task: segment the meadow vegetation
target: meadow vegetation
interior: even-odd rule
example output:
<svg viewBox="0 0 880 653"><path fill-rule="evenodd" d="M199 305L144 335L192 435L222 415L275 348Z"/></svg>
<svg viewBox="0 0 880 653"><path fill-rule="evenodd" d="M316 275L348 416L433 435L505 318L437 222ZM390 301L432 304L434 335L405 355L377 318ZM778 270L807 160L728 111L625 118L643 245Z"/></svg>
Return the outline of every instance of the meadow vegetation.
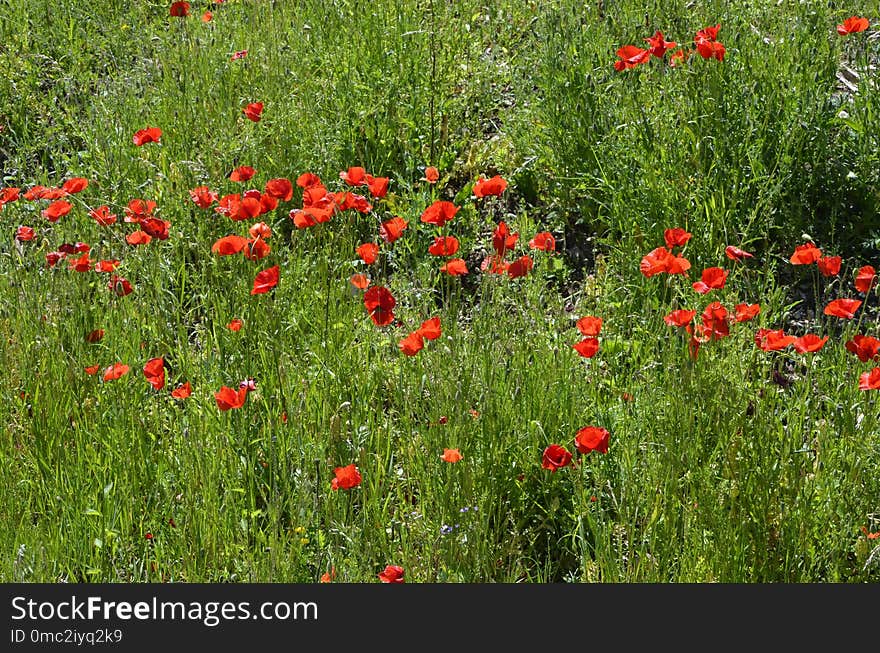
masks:
<svg viewBox="0 0 880 653"><path fill-rule="evenodd" d="M170 2L0 0L0 195L0 220L0 580L20 582L374 582L403 579L407 582L877 582L880 578L880 397L878 297L872 266L880 268L880 14L871 2L599 1L330 0L190 2L188 16L171 16ZM624 67L619 48L645 48L658 30L677 47ZM840 35L836 27L852 16L866 16L869 28ZM465 274L440 270L457 258ZM834 299L858 301L829 312Z"/></svg>

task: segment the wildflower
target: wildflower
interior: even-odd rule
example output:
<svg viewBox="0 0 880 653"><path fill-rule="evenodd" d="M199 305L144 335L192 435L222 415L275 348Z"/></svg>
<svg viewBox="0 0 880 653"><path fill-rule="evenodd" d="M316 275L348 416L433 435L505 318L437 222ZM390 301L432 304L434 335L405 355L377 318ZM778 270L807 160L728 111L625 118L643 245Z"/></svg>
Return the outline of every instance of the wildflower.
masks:
<svg viewBox="0 0 880 653"><path fill-rule="evenodd" d="M331 480L331 487L333 490L346 489L351 489L361 484L362 477L356 465L352 464L343 467L336 467L334 470L335 477Z"/></svg>
<svg viewBox="0 0 880 653"><path fill-rule="evenodd" d="M579 452L583 454L587 454L591 451L597 451L604 454L607 453L608 449L610 434L607 430L601 427L588 426L582 428L577 432L575 440L576 447Z"/></svg>
<svg viewBox="0 0 880 653"><path fill-rule="evenodd" d="M161 390L165 387L164 357L151 358L144 366L143 369L144 376L153 388L157 390Z"/></svg>
<svg viewBox="0 0 880 653"><path fill-rule="evenodd" d="M395 565L387 565L383 571L379 572L378 577L382 583L387 583L397 584L405 582L404 577L405 571L402 567Z"/></svg>
<svg viewBox="0 0 880 653"><path fill-rule="evenodd" d="M554 472L570 464L572 459L572 455L564 446L557 444L552 444L544 449L542 456L542 468Z"/></svg>
<svg viewBox="0 0 880 653"><path fill-rule="evenodd" d="M157 127L148 127L136 131L132 139L134 145L139 147L145 144L153 142L159 143L162 135L162 130Z"/></svg>
<svg viewBox="0 0 880 653"><path fill-rule="evenodd" d="M279 266L277 265L262 271L257 274L250 294L253 295L266 293L277 285L279 281Z"/></svg>
<svg viewBox="0 0 880 653"><path fill-rule="evenodd" d="M856 16L851 16L845 20L842 24L837 25L836 29L839 35L843 36L864 31L868 29L870 24L868 18Z"/></svg>

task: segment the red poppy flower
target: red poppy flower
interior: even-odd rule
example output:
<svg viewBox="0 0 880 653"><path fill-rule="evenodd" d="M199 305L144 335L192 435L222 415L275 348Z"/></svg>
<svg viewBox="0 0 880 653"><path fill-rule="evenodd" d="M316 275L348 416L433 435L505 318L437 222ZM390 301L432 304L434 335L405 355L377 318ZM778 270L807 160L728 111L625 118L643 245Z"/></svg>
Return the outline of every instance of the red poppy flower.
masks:
<svg viewBox="0 0 880 653"><path fill-rule="evenodd" d="M236 254L242 252L247 245L248 242L246 238L236 235L229 235L219 239L211 246L211 252L222 256Z"/></svg>
<svg viewBox="0 0 880 653"><path fill-rule="evenodd" d="M146 127L135 132L132 139L134 145L139 147L145 144L153 142L159 143L161 141L162 131L159 127Z"/></svg>
<svg viewBox="0 0 880 653"><path fill-rule="evenodd" d="M341 171L339 174L340 179L347 184L351 186L357 186L367 184L367 175L365 169L359 166L355 166L353 167L349 167L347 171Z"/></svg>
<svg viewBox="0 0 880 653"><path fill-rule="evenodd" d="M261 102L254 102L246 105L242 110L245 116L250 120L254 122L259 122L265 105Z"/></svg>
<svg viewBox="0 0 880 653"><path fill-rule="evenodd" d="M872 266L867 265L860 268L857 274L854 284L857 291L867 294L874 283L876 278L876 271Z"/></svg>
<svg viewBox="0 0 880 653"><path fill-rule="evenodd" d="M741 261L746 258L753 258L754 255L735 246L727 246L725 249L725 253L728 258L732 260Z"/></svg>
<svg viewBox="0 0 880 653"><path fill-rule="evenodd" d="M518 233L511 234L507 225L504 221L500 221L493 233L492 244L495 251L498 257L503 257L508 250L512 250L515 246L519 237Z"/></svg>
<svg viewBox="0 0 880 653"><path fill-rule="evenodd" d="M10 203L19 200L20 196L20 188L14 187L7 187L0 190L0 207L1 209L3 204Z"/></svg>
<svg viewBox="0 0 880 653"><path fill-rule="evenodd" d="M253 238L269 239L272 234L271 228L264 222L258 222L251 226L248 230L249 235Z"/></svg>
<svg viewBox="0 0 880 653"><path fill-rule="evenodd" d="M381 572L379 572L378 577L383 583L393 583L395 584L404 583L404 570L402 567L394 565L389 565Z"/></svg>
<svg viewBox="0 0 880 653"><path fill-rule="evenodd" d="M589 426L580 429L577 433L575 440L576 447L579 452L583 454L587 454L591 451L596 451L603 454L607 453L609 444L610 434L606 429L599 427Z"/></svg>
<svg viewBox="0 0 880 653"><path fill-rule="evenodd" d="M107 205L103 205L91 210L90 210L88 215L101 226L111 226L117 222L117 217L115 214L111 214Z"/></svg>
<svg viewBox="0 0 880 653"><path fill-rule="evenodd" d="M229 179L234 182L244 182L250 180L256 173L256 171L253 167L244 165L246 166L240 166L234 169L229 175Z"/></svg>
<svg viewBox="0 0 880 653"><path fill-rule="evenodd" d="M695 282L692 285L695 291L701 294L705 294L709 292L713 289L723 289L729 272L717 267L712 267L704 270L701 276L701 281Z"/></svg>
<svg viewBox="0 0 880 653"><path fill-rule="evenodd" d="M125 210L125 217L124 221L128 223L138 223L151 215L157 206L155 201L136 198L129 201Z"/></svg>
<svg viewBox="0 0 880 653"><path fill-rule="evenodd" d="M50 188L40 185L35 185L23 194L23 198L28 201L43 199L48 200L56 200L64 197L68 194L60 188Z"/></svg>
<svg viewBox="0 0 880 653"><path fill-rule="evenodd" d="M842 260L840 256L827 256L817 259L817 265L819 270L822 275L826 277L834 276L838 274L840 270Z"/></svg>
<svg viewBox="0 0 880 653"><path fill-rule="evenodd" d="M169 12L171 17L185 17L189 15L190 6L190 2L180 1L176 1L171 4Z"/></svg>
<svg viewBox="0 0 880 653"><path fill-rule="evenodd" d="M459 249L459 240L453 236L437 236L428 250L430 255L437 256L453 256Z"/></svg>
<svg viewBox="0 0 880 653"><path fill-rule="evenodd" d="M372 321L378 326L385 326L391 323L394 319L394 315L393 310L396 304L396 300L387 288L380 286L373 286L366 290L364 294L364 304Z"/></svg>
<svg viewBox="0 0 880 653"><path fill-rule="evenodd" d="M387 243L391 244L401 237L404 230L407 228L408 224L402 217L396 216L387 221L384 222L380 225L379 232L380 237Z"/></svg>
<svg viewBox="0 0 880 653"><path fill-rule="evenodd" d="M258 273L255 278L252 290L250 294L253 295L266 293L277 285L279 281L279 266L275 265Z"/></svg>
<svg viewBox="0 0 880 653"><path fill-rule="evenodd" d="M852 299L838 299L829 303L824 309L824 314L846 319L850 319L854 318L856 312L862 303L860 300Z"/></svg>
<svg viewBox="0 0 880 653"><path fill-rule="evenodd" d="M594 337L586 337L571 347L577 351L579 355L585 358L591 358L596 355L599 349L600 343L599 339Z"/></svg>
<svg viewBox="0 0 880 653"><path fill-rule="evenodd" d="M131 293L133 289L129 281L122 277L115 275L113 275L108 283L108 288L118 296L122 297Z"/></svg>
<svg viewBox="0 0 880 653"><path fill-rule="evenodd" d="M88 179L81 177L74 177L64 182L61 187L64 192L68 194L75 194L85 190L88 186Z"/></svg>
<svg viewBox="0 0 880 653"><path fill-rule="evenodd" d="M813 243L805 243L805 244L797 246L793 254L790 259L790 263L797 265L808 265L817 262L822 255L821 250L816 247Z"/></svg>
<svg viewBox="0 0 880 653"><path fill-rule="evenodd" d="M360 290L367 288L370 282L369 277L363 274L355 274L349 280L352 285L356 288Z"/></svg>
<svg viewBox="0 0 880 653"><path fill-rule="evenodd" d="M440 337L442 334L440 317L434 317L422 322L420 328L415 332L417 333L425 338L425 339L433 341Z"/></svg>
<svg viewBox="0 0 880 653"><path fill-rule="evenodd" d="M35 232L33 228L29 226L22 225L17 228L15 236L15 240L21 242L32 241L35 236Z"/></svg>
<svg viewBox="0 0 880 653"><path fill-rule="evenodd" d="M542 468L547 469L554 473L558 469L565 467L571 463L572 459L572 455L564 446L557 444L551 444L543 450L542 459Z"/></svg>
<svg viewBox="0 0 880 653"><path fill-rule="evenodd" d="M69 260L69 269L78 272L84 272L91 271L93 261L89 257L89 253L85 253L80 257Z"/></svg>
<svg viewBox="0 0 880 653"><path fill-rule="evenodd" d="M54 223L58 221L62 217L68 214L72 208L73 205L69 202L62 200L58 200L53 202L45 209L41 211L41 215L45 218Z"/></svg>
<svg viewBox="0 0 880 653"><path fill-rule="evenodd" d="M452 276L460 276L468 274L468 271L466 263L462 258L456 258L450 260L440 268L440 271L448 274Z"/></svg>
<svg viewBox="0 0 880 653"><path fill-rule="evenodd" d="M143 372L150 385L156 390L162 390L165 385L165 378L164 361L163 357L149 359L143 368Z"/></svg>
<svg viewBox="0 0 880 653"><path fill-rule="evenodd" d="M227 324L227 328L234 332L238 332L242 328L243 324L242 320L238 318L234 318Z"/></svg>
<svg viewBox="0 0 880 653"><path fill-rule="evenodd" d="M717 39L717 35L720 29L720 24L716 24L715 26L706 27L698 31L695 36L695 42L706 41L714 41Z"/></svg>
<svg viewBox="0 0 880 653"><path fill-rule="evenodd" d="M671 229L666 229L664 232L664 238L667 248L670 250L677 246L682 247L692 238L692 234L679 227Z"/></svg>
<svg viewBox="0 0 880 653"><path fill-rule="evenodd" d="M456 463L463 459L463 457L460 452L458 448L451 449L449 448L444 448L444 453L440 457L444 462L451 463Z"/></svg>
<svg viewBox="0 0 880 653"><path fill-rule="evenodd" d="M118 362L104 369L103 378L104 381L115 380L120 378L129 372L129 366Z"/></svg>
<svg viewBox="0 0 880 653"><path fill-rule="evenodd" d="M189 381L188 381L183 384L179 385L176 389L171 392L171 396L177 399L183 399L188 398L191 394L191 385Z"/></svg>
<svg viewBox="0 0 880 653"><path fill-rule="evenodd" d="M530 256L524 255L510 263L507 269L507 276L512 279L525 276L532 270L534 263Z"/></svg>
<svg viewBox="0 0 880 653"><path fill-rule="evenodd" d="M581 334L585 336L598 336L601 330L603 319L595 316L584 316L577 321L576 325Z"/></svg>
<svg viewBox="0 0 880 653"><path fill-rule="evenodd" d="M431 184L436 183L439 179L439 172L437 168L433 166L429 166L425 168L425 175L420 179Z"/></svg>
<svg viewBox="0 0 880 653"><path fill-rule="evenodd" d="M296 179L296 185L304 189L316 186L321 186L322 184L320 177L314 173L308 172L304 172Z"/></svg>
<svg viewBox="0 0 880 653"><path fill-rule="evenodd" d="M271 250L270 246L261 238L255 238L247 241L245 247L242 251L243 255L248 259L254 261L260 260L268 256Z"/></svg>
<svg viewBox="0 0 880 653"><path fill-rule="evenodd" d="M349 209L353 209L364 214L368 213L372 210L372 206L366 197L349 192L342 193L334 193L335 202L339 210L342 211Z"/></svg>
<svg viewBox="0 0 880 653"><path fill-rule="evenodd" d="M96 343L102 340L105 333L103 329L95 329L87 334L85 337L85 342L92 344Z"/></svg>
<svg viewBox="0 0 880 653"><path fill-rule="evenodd" d="M510 264L498 255L492 255L485 258L481 264L480 269L491 274L506 274Z"/></svg>
<svg viewBox="0 0 880 653"><path fill-rule="evenodd" d="M84 370L88 375L92 376L96 374L99 370L100 369L100 365L92 365L94 366L89 366L84 368Z"/></svg>
<svg viewBox="0 0 880 653"><path fill-rule="evenodd" d="M614 63L615 70L620 71L632 68L647 62L651 56L651 50L643 49L633 45L625 45L616 51L619 60Z"/></svg>
<svg viewBox="0 0 880 653"><path fill-rule="evenodd" d="M83 253L89 252L91 248L87 243L81 242L77 242L73 244L66 243L61 244L58 249L62 252L66 254L70 254Z"/></svg>
<svg viewBox="0 0 880 653"><path fill-rule="evenodd" d="M676 42L669 42L665 41L663 33L657 29L653 37L643 39L651 46L650 51L652 55L659 58L664 58L665 52L674 48L678 45Z"/></svg>
<svg viewBox="0 0 880 653"><path fill-rule="evenodd" d="M215 401L218 407L222 411L226 411L239 408L243 406L246 400L248 389L246 388L233 389L224 385L219 391L214 393Z"/></svg>
<svg viewBox="0 0 880 653"><path fill-rule="evenodd" d="M425 209L421 215L421 222L435 225L439 227L443 226L454 218L459 208L452 203L447 201L436 201Z"/></svg>
<svg viewBox="0 0 880 653"><path fill-rule="evenodd" d="M142 230L149 235L159 240L165 240L169 238L169 234L170 222L152 216L143 219L140 223Z"/></svg>
<svg viewBox="0 0 880 653"><path fill-rule="evenodd" d="M735 306L735 321L739 323L751 320L760 313L760 304L752 304L740 303Z"/></svg>
<svg viewBox="0 0 880 653"><path fill-rule="evenodd" d="M121 261L114 259L99 260L95 265L95 271L101 273L109 273L113 272L117 269Z"/></svg>
<svg viewBox="0 0 880 653"><path fill-rule="evenodd" d="M678 309L673 311L665 316L663 317L665 323L670 326L681 327L688 325L692 321L695 316L697 311L693 310Z"/></svg>
<svg viewBox="0 0 880 653"><path fill-rule="evenodd" d="M845 20L842 24L837 25L836 29L839 35L843 36L864 31L868 29L870 24L868 18L856 16L851 16Z"/></svg>
<svg viewBox="0 0 880 653"><path fill-rule="evenodd" d="M343 467L336 467L334 470L335 477L331 480L331 487L333 490L346 489L352 489L361 484L362 477L356 465L352 464Z"/></svg>
<svg viewBox="0 0 880 653"><path fill-rule="evenodd" d="M876 390L880 389L880 368L875 367L871 371L861 374L859 378L859 390Z"/></svg>
<svg viewBox="0 0 880 653"><path fill-rule="evenodd" d="M479 179L473 184L473 194L478 198L482 198L488 196L500 196L507 187L508 182L499 175L496 175L489 179L484 178L481 174Z"/></svg>
<svg viewBox="0 0 880 653"><path fill-rule="evenodd" d="M762 351L776 351L784 349L793 344L796 339L794 336L786 335L782 329L774 330L766 329L762 328L757 331L754 338L756 344Z"/></svg>
<svg viewBox="0 0 880 653"><path fill-rule="evenodd" d="M821 338L815 334L807 334L801 337L796 338L792 344L797 352L802 353L813 353L822 349L828 340L828 336Z"/></svg>
<svg viewBox="0 0 880 653"><path fill-rule="evenodd" d="M726 52L725 46L721 42L704 40L697 43L696 46L697 52L705 59L716 59L723 62Z"/></svg>
<svg viewBox="0 0 880 653"><path fill-rule="evenodd" d="M550 232L538 232L529 242L529 248L549 252L555 252L556 246L555 238L553 236Z"/></svg>
<svg viewBox="0 0 880 653"><path fill-rule="evenodd" d="M376 198L382 198L386 196L388 191L390 181L388 177L374 177L368 173L366 176L366 184L371 195Z"/></svg>
<svg viewBox="0 0 880 653"><path fill-rule="evenodd" d="M672 257L671 252L664 247L658 247L647 254L643 257L640 263L640 270L645 277L649 278L659 273L668 272L669 266L669 262Z"/></svg>
<svg viewBox="0 0 880 653"><path fill-rule="evenodd" d="M286 202L291 200L293 195L293 186L288 178L274 178L267 181L265 185L265 193L270 196Z"/></svg>
<svg viewBox="0 0 880 653"><path fill-rule="evenodd" d="M845 343L845 348L849 351L857 356L861 362L866 362L870 360L880 361L880 340L870 336L866 336L862 334L856 334L853 338Z"/></svg>
<svg viewBox="0 0 880 653"><path fill-rule="evenodd" d="M330 572L324 572L320 578L320 583L329 583L334 580L336 576L336 571L334 566Z"/></svg>
<svg viewBox="0 0 880 653"><path fill-rule="evenodd" d="M152 238L149 234L141 230L138 230L126 236L126 242L131 245L135 246L140 245L145 245L151 242Z"/></svg>
<svg viewBox="0 0 880 653"><path fill-rule="evenodd" d="M413 356L423 349L424 345L424 337L417 331L409 334L398 343L398 347L406 356Z"/></svg>
<svg viewBox="0 0 880 653"><path fill-rule="evenodd" d="M56 251L46 253L45 258L48 267L53 267L65 256L65 252Z"/></svg>
<svg viewBox="0 0 880 653"><path fill-rule="evenodd" d="M374 243L365 243L358 246L356 250L357 254L365 264L370 265L376 261L379 253L379 246Z"/></svg>
<svg viewBox="0 0 880 653"><path fill-rule="evenodd" d="M720 339L729 336L729 326L728 311L721 303L716 301L709 304L704 310L701 316L702 328L702 335L710 339Z"/></svg>
<svg viewBox="0 0 880 653"><path fill-rule="evenodd" d="M229 204L228 217L234 221L240 221L249 220L260 216L263 212L263 205L260 199L252 195L243 197L240 201L233 201Z"/></svg>

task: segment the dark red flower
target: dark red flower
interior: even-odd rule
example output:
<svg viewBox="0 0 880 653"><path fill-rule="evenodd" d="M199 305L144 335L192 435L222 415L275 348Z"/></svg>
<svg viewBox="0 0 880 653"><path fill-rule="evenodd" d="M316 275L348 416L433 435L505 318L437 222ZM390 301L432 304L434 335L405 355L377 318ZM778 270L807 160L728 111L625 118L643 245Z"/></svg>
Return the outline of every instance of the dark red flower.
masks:
<svg viewBox="0 0 880 653"><path fill-rule="evenodd" d="M507 181L499 175L496 175L491 178L487 179L482 176L473 184L473 194L478 198L482 198L488 196L499 196L503 193L507 186Z"/></svg>
<svg viewBox="0 0 880 653"><path fill-rule="evenodd" d="M542 456L542 468L554 472L561 468L565 467L571 463L572 459L572 455L564 446L557 444L552 444L544 449Z"/></svg>
<svg viewBox="0 0 880 653"><path fill-rule="evenodd" d="M373 286L366 290L364 294L364 304L372 321L378 326L385 326L391 323L394 319L394 315L393 310L396 304L396 300L387 288L380 286Z"/></svg>
<svg viewBox="0 0 880 653"><path fill-rule="evenodd" d="M334 470L335 477L331 480L331 487L333 490L346 489L352 489L358 486L362 481L362 477L356 465L351 464L344 467L336 467Z"/></svg>
<svg viewBox="0 0 880 653"><path fill-rule="evenodd" d="M88 333L85 337L85 342L92 344L96 343L102 340L105 333L103 329L95 329Z"/></svg>
<svg viewBox="0 0 880 653"><path fill-rule="evenodd" d="M250 120L254 122L260 122L264 106L263 102L254 102L246 105L242 110L245 116Z"/></svg>
<svg viewBox="0 0 880 653"><path fill-rule="evenodd" d="M242 182L249 181L256 174L256 170L253 167L244 165L246 166L240 166L234 169L229 175L229 179L234 182Z"/></svg>
<svg viewBox="0 0 880 653"><path fill-rule="evenodd" d="M133 289L129 281L122 277L116 275L112 275L108 283L108 288L118 296L122 297L131 293Z"/></svg>
<svg viewBox="0 0 880 653"><path fill-rule="evenodd" d="M865 31L868 29L870 24L868 18L856 16L851 16L845 20L842 24L837 25L836 29L839 35L843 36L854 33Z"/></svg>
<svg viewBox="0 0 880 653"><path fill-rule="evenodd" d="M381 223L379 230L379 235L385 242L390 244L394 242L402 236L403 231L408 227L408 222L401 217L396 216L387 221Z"/></svg>
<svg viewBox="0 0 880 653"><path fill-rule="evenodd" d="M190 7L190 3L183 1L176 1L171 4L169 12L171 17L185 17L189 15Z"/></svg>
<svg viewBox="0 0 880 653"><path fill-rule="evenodd" d="M436 201L425 209L421 215L421 222L435 225L439 227L443 226L454 218L459 208L452 203L447 201Z"/></svg>
<svg viewBox="0 0 880 653"><path fill-rule="evenodd" d="M376 261L379 253L379 246L374 243L365 243L358 246L356 250L357 254L365 264L370 265Z"/></svg>
<svg viewBox="0 0 880 653"><path fill-rule="evenodd" d="M807 265L815 263L821 258L822 254L821 250L816 247L813 243L805 243L805 244L797 246L790 259L790 263L797 265Z"/></svg>
<svg viewBox="0 0 880 653"><path fill-rule="evenodd" d="M529 242L529 247L532 249L540 250L548 252L555 252L556 244L555 239L551 233L546 231L537 233Z"/></svg>
<svg viewBox="0 0 880 653"><path fill-rule="evenodd" d="M239 388L238 391L224 385L219 391L214 393L215 401L218 407L221 411L225 411L242 407L246 400L248 391L247 388Z"/></svg>
<svg viewBox="0 0 880 653"><path fill-rule="evenodd" d="M146 127L146 128L136 131L132 139L134 145L139 146L153 142L159 143L162 135L162 130L157 127Z"/></svg>
<svg viewBox="0 0 880 653"><path fill-rule="evenodd" d="M152 387L157 390L162 390L165 385L165 380L164 361L163 357L151 358L144 366L143 369L144 376Z"/></svg>
<svg viewBox="0 0 880 653"><path fill-rule="evenodd" d="M672 249L677 246L682 247L691 239L692 235L693 234L679 227L669 229L664 230L664 238L667 248Z"/></svg>
<svg viewBox="0 0 880 653"><path fill-rule="evenodd" d="M824 314L838 317L844 319L850 319L854 318L856 312L862 303L860 300L852 299L838 299L829 303L824 309Z"/></svg>
<svg viewBox="0 0 880 653"><path fill-rule="evenodd" d="M632 68L645 63L650 59L652 52L648 49L643 49L633 45L625 45L617 50L616 53L619 58L614 65L615 70L620 71Z"/></svg>
<svg viewBox="0 0 880 653"><path fill-rule="evenodd" d="M753 254L739 248L735 246L727 246L725 249L725 253L728 258L732 260L741 261L746 258L753 258Z"/></svg>
<svg viewBox="0 0 880 653"><path fill-rule="evenodd" d="M676 42L669 42L665 41L663 33L657 29L654 36L644 39L650 46L650 51L652 55L659 58L664 58L665 52L674 48L678 45Z"/></svg>
<svg viewBox="0 0 880 653"><path fill-rule="evenodd" d="M575 443L577 450L583 454L587 454L592 451L596 451L603 454L608 452L610 433L602 427L589 426L580 429L576 434Z"/></svg>
<svg viewBox="0 0 880 653"><path fill-rule="evenodd" d="M818 258L817 265L820 272L823 276L828 277L837 275L840 270L842 260L840 256L826 256Z"/></svg>
<svg viewBox="0 0 880 653"><path fill-rule="evenodd" d="M874 283L876 279L876 271L872 266L867 265L860 268L857 274L854 284L857 291L867 294Z"/></svg>
<svg viewBox="0 0 880 653"><path fill-rule="evenodd" d="M274 178L267 181L265 185L265 194L286 202L291 200L293 195L293 186L288 178Z"/></svg>
<svg viewBox="0 0 880 653"><path fill-rule="evenodd" d="M385 569L381 572L379 572L378 577L382 583L391 583L395 584L404 583L404 568L396 565L387 565Z"/></svg>
<svg viewBox="0 0 880 653"><path fill-rule="evenodd" d="M252 290L250 294L253 295L266 293L277 285L279 281L279 266L275 265L258 273L255 278Z"/></svg>
<svg viewBox="0 0 880 653"><path fill-rule="evenodd" d="M434 256L453 256L459 249L459 240L453 236L437 236L428 250L428 253Z"/></svg>
<svg viewBox="0 0 880 653"><path fill-rule="evenodd" d="M861 362L866 362L870 360L880 361L880 340L871 336L866 336L862 334L856 334L853 338L845 343L845 348L849 351L857 356Z"/></svg>

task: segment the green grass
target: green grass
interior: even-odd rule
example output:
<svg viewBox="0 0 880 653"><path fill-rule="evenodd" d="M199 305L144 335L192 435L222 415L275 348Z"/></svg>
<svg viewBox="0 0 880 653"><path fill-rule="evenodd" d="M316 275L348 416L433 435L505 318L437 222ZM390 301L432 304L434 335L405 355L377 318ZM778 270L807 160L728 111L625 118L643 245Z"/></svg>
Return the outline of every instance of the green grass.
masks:
<svg viewBox="0 0 880 653"><path fill-rule="evenodd" d="M880 448L875 391L859 391L859 375L872 369L843 348L855 333L878 336L878 291L855 292L855 270L880 263L877 64L879 16L854 3L530 2L256 2L194 3L187 19L168 17L168 3L0 1L0 189L89 178L71 213L52 224L39 214L47 202L10 202L0 209L0 420L5 424L0 441L0 579L9 582L314 582L334 568L336 581L374 582L386 564L402 565L410 582L877 582L876 542L863 534L880 530ZM296 229L287 213L301 206L301 192L260 218L272 227L271 254L260 262L210 253L215 240L250 226L194 206L187 190L204 184L223 196L311 170L333 191L346 189L338 173L356 165L391 179L390 193L367 215L348 210L310 229ZM688 47L698 29L720 23L725 61L694 58L675 69L656 59L633 70L614 71L615 50L661 31ZM666 326L662 317L677 307L701 311L714 301L762 305L755 321L730 324L730 337L705 343L693 359L684 330ZM116 258L135 292L123 298L108 291L106 274L47 267L44 255L75 241L90 243L92 260ZM533 256L533 272L517 279L477 271L501 219L520 235L513 257ZM694 234L682 252L692 264L689 276L642 276L638 263L676 225ZM133 197L154 200L171 236L136 248L125 242L124 208ZM575 455L576 464L551 472L541 467L543 449L555 442L574 452L574 434L588 424L611 432L608 454ZM348 279L358 271L393 291L396 323L378 328ZM758 327L831 337L816 354L760 351L754 344ZM445 276L427 250L437 233L457 236L472 273L462 279ZM809 236L826 254L843 256L841 275L829 278L788 258ZM413 358L400 353L397 342L433 315L442 320L442 335ZM575 353L578 317L603 317L599 353L588 360ZM219 411L213 393L252 377L257 386L240 409ZM725 288L698 296L689 284L711 265L731 270ZM442 198L462 208L442 230L419 220L425 207ZM854 321L824 316L823 305L840 296L866 300ZM475 179L496 174L510 181L501 198L472 195ZM332 491L333 469L355 463L363 476L358 488ZM281 282L268 294L250 295L256 272L278 264ZM158 355L166 360L166 388L152 390L140 368ZM856 13L872 20L869 32L840 37L834 26ZM395 215L409 222L393 246L378 238L379 224ZM556 235L557 255L528 249L528 239L546 229ZM162 127L162 142L134 147L131 134L147 125ZM129 374L107 383L84 367L129 364ZM97 225L87 211L105 203L121 220L110 228ZM354 248L367 240L381 244L376 264L360 263ZM226 178L240 164L256 167L256 178L242 185ZM754 252L756 258L737 264L723 255L726 244ZM261 122L247 121L241 108L256 100L266 104ZM190 380L193 396L177 401L169 391ZM14 241L18 225L35 227L33 242ZM441 170L436 186L420 180L429 164ZM464 455L455 465L439 459L448 446ZM105 338L90 345L84 335L100 327ZM239 333L225 327L236 316L245 324Z"/></svg>

